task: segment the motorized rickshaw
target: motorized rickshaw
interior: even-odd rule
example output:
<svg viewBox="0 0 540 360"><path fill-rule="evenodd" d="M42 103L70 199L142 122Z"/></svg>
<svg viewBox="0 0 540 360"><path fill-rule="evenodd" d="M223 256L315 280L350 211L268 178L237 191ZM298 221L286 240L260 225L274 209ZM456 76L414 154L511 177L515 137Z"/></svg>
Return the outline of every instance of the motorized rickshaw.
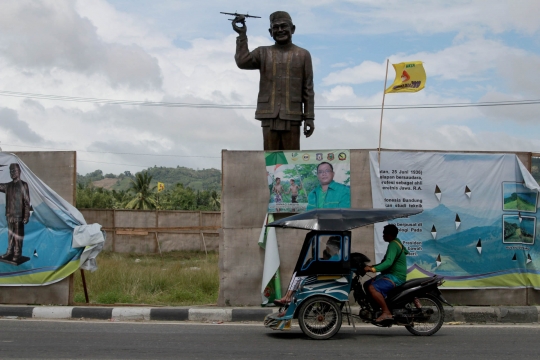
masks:
<svg viewBox="0 0 540 360"><path fill-rule="evenodd" d="M306 236L294 270L294 276L302 278L300 284L294 293L291 302L281 307L279 311L267 316L264 321L266 327L276 330L290 330L292 320L297 318L301 330L312 339L328 339L338 332L342 324L342 318L344 314L353 325L355 319L381 326L404 325L413 335L431 335L440 329L444 320L444 310L442 304L446 302L437 287L444 281L438 277L411 280L393 290L387 297L387 303L395 318L381 324L374 321L380 315L380 308L365 292L362 286L361 279L365 274L364 268L370 260L361 253L351 253L351 229L375 223L413 215L421 212L421 210L393 209L317 209L275 221L266 226L312 230ZM361 309L359 314L352 314L348 296L352 292ZM338 245L338 252L332 255L327 253L329 240Z"/></svg>

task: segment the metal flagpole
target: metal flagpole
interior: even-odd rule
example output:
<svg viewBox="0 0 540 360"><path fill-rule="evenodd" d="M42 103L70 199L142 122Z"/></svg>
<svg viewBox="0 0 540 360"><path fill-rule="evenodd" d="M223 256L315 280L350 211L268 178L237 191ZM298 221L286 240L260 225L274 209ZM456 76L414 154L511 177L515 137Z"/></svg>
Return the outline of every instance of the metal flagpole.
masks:
<svg viewBox="0 0 540 360"><path fill-rule="evenodd" d="M385 80L384 84L383 95L381 111L380 127L379 138L378 153L378 157L379 167L380 165L380 156L381 148L382 128L382 124L384 107L387 79L388 71L389 59L387 59L386 70Z"/></svg>

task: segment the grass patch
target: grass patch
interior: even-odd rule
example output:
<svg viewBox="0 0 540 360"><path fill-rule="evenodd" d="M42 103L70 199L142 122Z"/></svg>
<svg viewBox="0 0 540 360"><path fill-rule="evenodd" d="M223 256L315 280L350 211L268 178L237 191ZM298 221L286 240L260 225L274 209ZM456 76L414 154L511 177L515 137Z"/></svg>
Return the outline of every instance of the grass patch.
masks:
<svg viewBox="0 0 540 360"><path fill-rule="evenodd" d="M510 202L504 204L503 209L506 210L522 211L533 212L536 210L535 204L532 204L526 201L525 201L518 197L517 199Z"/></svg>
<svg viewBox="0 0 540 360"><path fill-rule="evenodd" d="M207 260L204 252L178 251L165 253L162 258L157 254L126 254L107 252L102 252L97 258L98 270L93 273L85 271L85 275L90 302L96 304L117 304L121 303L159 305L192 305L215 304L217 301L219 286L218 253L209 253ZM85 299L80 272L76 272L74 282L75 287L74 302L84 303Z"/></svg>

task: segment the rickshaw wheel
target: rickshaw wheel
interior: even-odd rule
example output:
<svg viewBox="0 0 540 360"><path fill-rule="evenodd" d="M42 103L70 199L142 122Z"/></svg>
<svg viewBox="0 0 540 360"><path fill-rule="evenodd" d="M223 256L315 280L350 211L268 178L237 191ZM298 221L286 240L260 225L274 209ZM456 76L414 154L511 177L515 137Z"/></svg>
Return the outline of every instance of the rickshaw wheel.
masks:
<svg viewBox="0 0 540 360"><path fill-rule="evenodd" d="M333 336L339 331L342 323L342 316L340 308L333 299L325 296L318 296L307 299L303 302L299 310L298 319L300 327L304 333L311 338L319 340L331 338Z"/></svg>

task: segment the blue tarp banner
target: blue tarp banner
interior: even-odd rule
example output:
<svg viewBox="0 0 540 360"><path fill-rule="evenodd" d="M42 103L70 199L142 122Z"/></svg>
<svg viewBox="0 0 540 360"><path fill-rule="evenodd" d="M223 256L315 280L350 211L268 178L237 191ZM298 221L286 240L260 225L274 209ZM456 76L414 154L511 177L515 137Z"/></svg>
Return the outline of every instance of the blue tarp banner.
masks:
<svg viewBox="0 0 540 360"><path fill-rule="evenodd" d="M538 185L515 154L482 154L411 152L396 152L386 151L381 153L380 165L377 152L370 152L373 208L423 208L423 213L404 219L399 219L389 222L398 226L400 232L398 236L409 251L408 260L408 279L437 274L446 277L445 288L457 288L540 287L540 224L537 220L538 212ZM376 259L380 261L386 250L386 244L382 239L382 223L375 226L375 245Z"/></svg>
<svg viewBox="0 0 540 360"><path fill-rule="evenodd" d="M78 226L86 224L82 214L34 175L30 169L14 154L0 153L0 286L46 285L59 281L74 272L80 265L80 257L85 247L73 248L72 243L74 229Z"/></svg>

